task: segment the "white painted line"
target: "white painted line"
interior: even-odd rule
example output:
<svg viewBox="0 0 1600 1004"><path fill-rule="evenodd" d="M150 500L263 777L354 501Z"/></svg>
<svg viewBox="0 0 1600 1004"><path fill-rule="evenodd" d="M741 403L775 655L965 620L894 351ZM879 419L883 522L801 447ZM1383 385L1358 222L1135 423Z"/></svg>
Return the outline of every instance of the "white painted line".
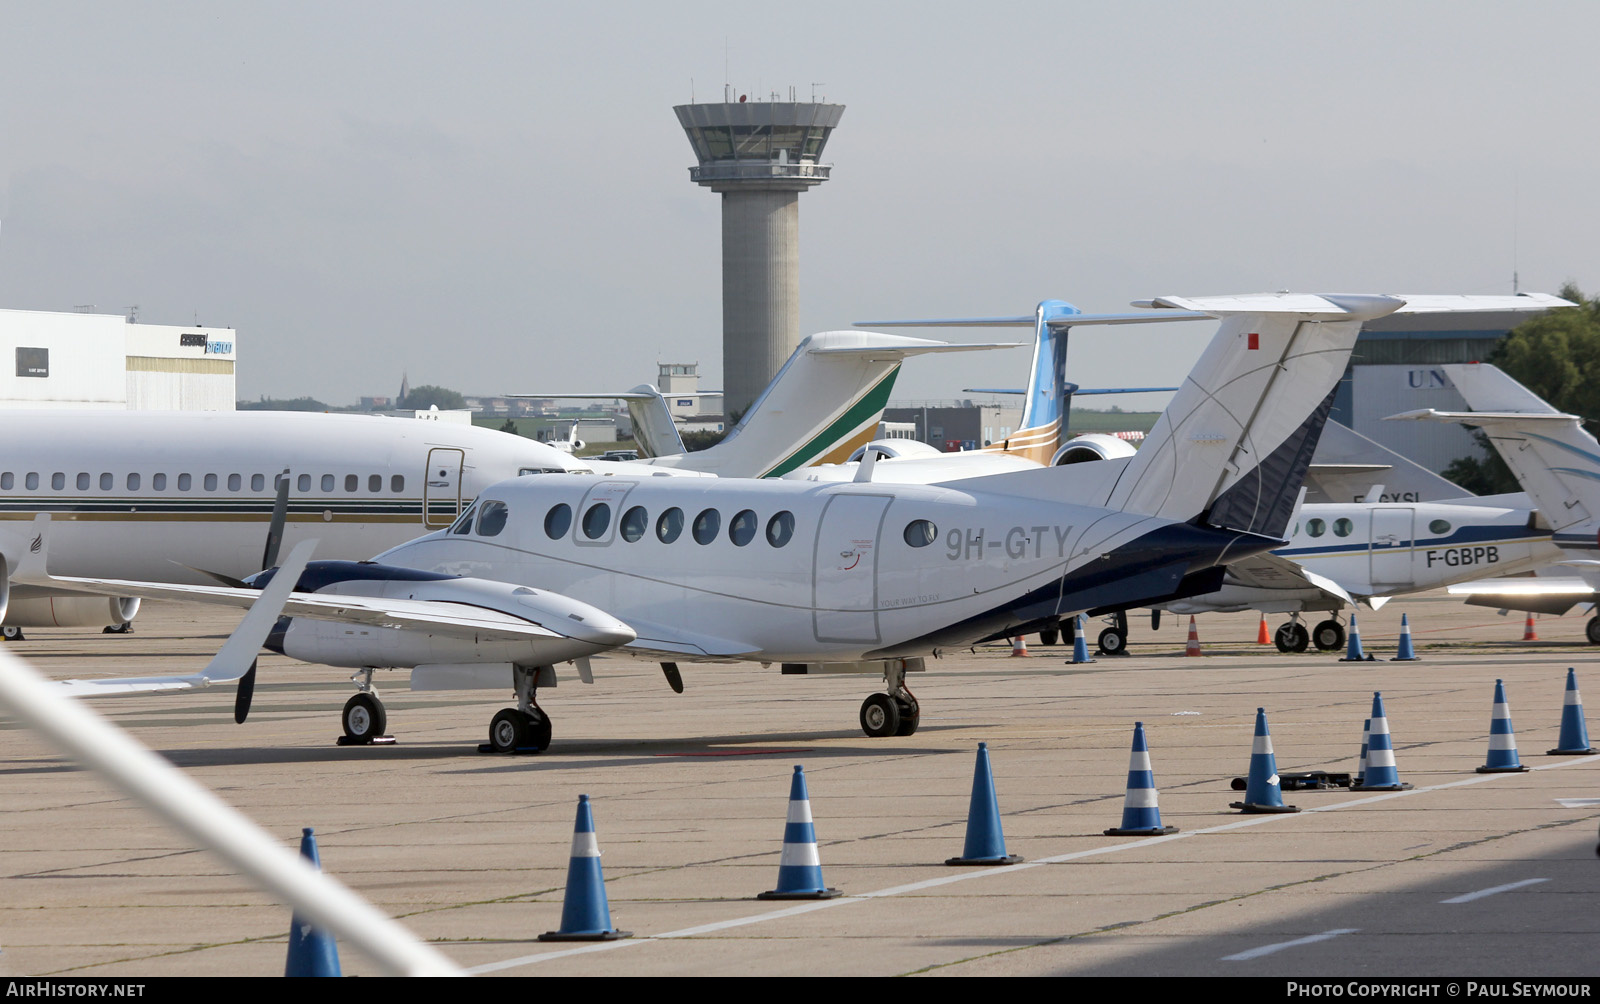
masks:
<svg viewBox="0 0 1600 1004"><path fill-rule="evenodd" d="M1549 881L1547 878L1534 878L1477 891L1441 901L1442 904L1459 904L1466 903L1497 894Z"/></svg>
<svg viewBox="0 0 1600 1004"><path fill-rule="evenodd" d="M1584 808L1600 806L1600 798L1558 798L1554 800L1562 806L1566 808Z"/></svg>
<svg viewBox="0 0 1600 1004"><path fill-rule="evenodd" d="M1219 961L1248 961L1283 950L1328 940L1344 934L1355 933L1358 929L1335 929L1295 940L1263 946L1225 957Z"/></svg>
<svg viewBox="0 0 1600 1004"><path fill-rule="evenodd" d="M1483 774L1445 783L1395 792L1382 793L1346 802L1309 808L1298 814L1261 814L1222 825L1114 844L1025 861L1009 867L960 872L875 891L804 903L799 905L645 937L596 943L579 947L518 957L467 969L468 974L480 974L514 968L563 957L618 949L720 931L880 898L890 897L965 881L980 880L992 876L1014 874L1037 867L1137 849L1198 836L1309 817L1320 812L1333 811L1431 792L1495 781L1515 776L1508 774ZM1570 760L1532 767L1533 771L1551 770L1579 764L1600 765L1600 757L1577 756Z"/></svg>

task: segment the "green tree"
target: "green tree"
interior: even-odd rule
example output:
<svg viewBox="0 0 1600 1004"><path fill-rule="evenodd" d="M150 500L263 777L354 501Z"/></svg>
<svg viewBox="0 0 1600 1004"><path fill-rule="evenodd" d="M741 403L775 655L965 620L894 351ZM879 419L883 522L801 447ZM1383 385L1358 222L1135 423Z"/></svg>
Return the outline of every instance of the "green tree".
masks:
<svg viewBox="0 0 1600 1004"><path fill-rule="evenodd" d="M322 412L331 410L328 405L310 397L304 397L293 399L268 399L263 397L256 402L242 401L236 402L236 410L292 411Z"/></svg>
<svg viewBox="0 0 1600 1004"><path fill-rule="evenodd" d="M518 426L515 420L509 418L499 427L499 431L515 435L519 435Z"/></svg>
<svg viewBox="0 0 1600 1004"><path fill-rule="evenodd" d="M399 408L415 410L425 410L435 406L442 410L460 409L465 407L464 395L456 391L432 385L423 385L411 389L405 399L399 403Z"/></svg>

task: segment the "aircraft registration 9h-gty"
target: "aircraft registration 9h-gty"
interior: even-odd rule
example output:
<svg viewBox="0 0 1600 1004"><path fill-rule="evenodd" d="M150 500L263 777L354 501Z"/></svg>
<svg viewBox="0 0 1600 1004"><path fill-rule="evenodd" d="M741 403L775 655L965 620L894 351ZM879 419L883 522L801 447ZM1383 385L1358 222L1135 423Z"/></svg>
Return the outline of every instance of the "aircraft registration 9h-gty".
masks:
<svg viewBox="0 0 1600 1004"><path fill-rule="evenodd" d="M554 682L554 663L575 660L580 677L591 678L586 655L608 649L661 662L676 686L678 661L753 661L809 669L882 670L887 688L863 702L860 721L868 735L911 734L921 714L904 676L940 651L1037 628L1078 610L1150 604L1217 588L1227 562L1281 547L1305 470L1362 322L1400 309L1405 301L1388 295L1258 295L1150 300L1150 306L1203 312L1222 319L1219 329L1141 449L1131 457L924 485L873 484L870 461L853 483L693 479L615 479L556 473L493 484L452 526L383 552L372 564L313 562L299 577L268 644L296 658L362 669L344 720L347 737L359 741L381 733L385 715L370 685L374 668L411 668L413 689L513 687L519 704L494 716L489 741L497 751L544 747L551 723L536 702L536 687ZM35 565L17 576L53 587L246 604L268 597L252 590L51 576ZM162 688L158 680L129 686L110 680L68 682L78 693Z"/></svg>

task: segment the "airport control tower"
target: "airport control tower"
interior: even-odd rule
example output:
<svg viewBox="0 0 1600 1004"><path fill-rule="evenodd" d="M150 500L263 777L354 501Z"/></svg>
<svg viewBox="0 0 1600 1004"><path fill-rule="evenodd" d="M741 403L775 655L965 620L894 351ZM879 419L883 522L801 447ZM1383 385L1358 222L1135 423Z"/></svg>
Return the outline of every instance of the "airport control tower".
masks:
<svg viewBox="0 0 1600 1004"><path fill-rule="evenodd" d="M699 165L690 168L691 180L722 195L723 313L723 381L725 414L743 414L791 354L800 340L798 310L798 194L828 179L831 166L819 162L826 140L844 112L844 105L795 102L744 102L731 102L679 105L674 110L694 149Z"/></svg>

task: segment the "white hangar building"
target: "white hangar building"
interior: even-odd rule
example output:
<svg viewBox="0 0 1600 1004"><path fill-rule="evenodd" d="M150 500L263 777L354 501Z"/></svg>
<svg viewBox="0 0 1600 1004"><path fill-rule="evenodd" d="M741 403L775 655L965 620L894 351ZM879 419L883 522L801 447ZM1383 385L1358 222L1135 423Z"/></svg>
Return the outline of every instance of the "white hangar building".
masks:
<svg viewBox="0 0 1600 1004"><path fill-rule="evenodd" d="M0 309L0 408L82 408L219 411L235 409L236 332L232 329L131 323L120 315Z"/></svg>

